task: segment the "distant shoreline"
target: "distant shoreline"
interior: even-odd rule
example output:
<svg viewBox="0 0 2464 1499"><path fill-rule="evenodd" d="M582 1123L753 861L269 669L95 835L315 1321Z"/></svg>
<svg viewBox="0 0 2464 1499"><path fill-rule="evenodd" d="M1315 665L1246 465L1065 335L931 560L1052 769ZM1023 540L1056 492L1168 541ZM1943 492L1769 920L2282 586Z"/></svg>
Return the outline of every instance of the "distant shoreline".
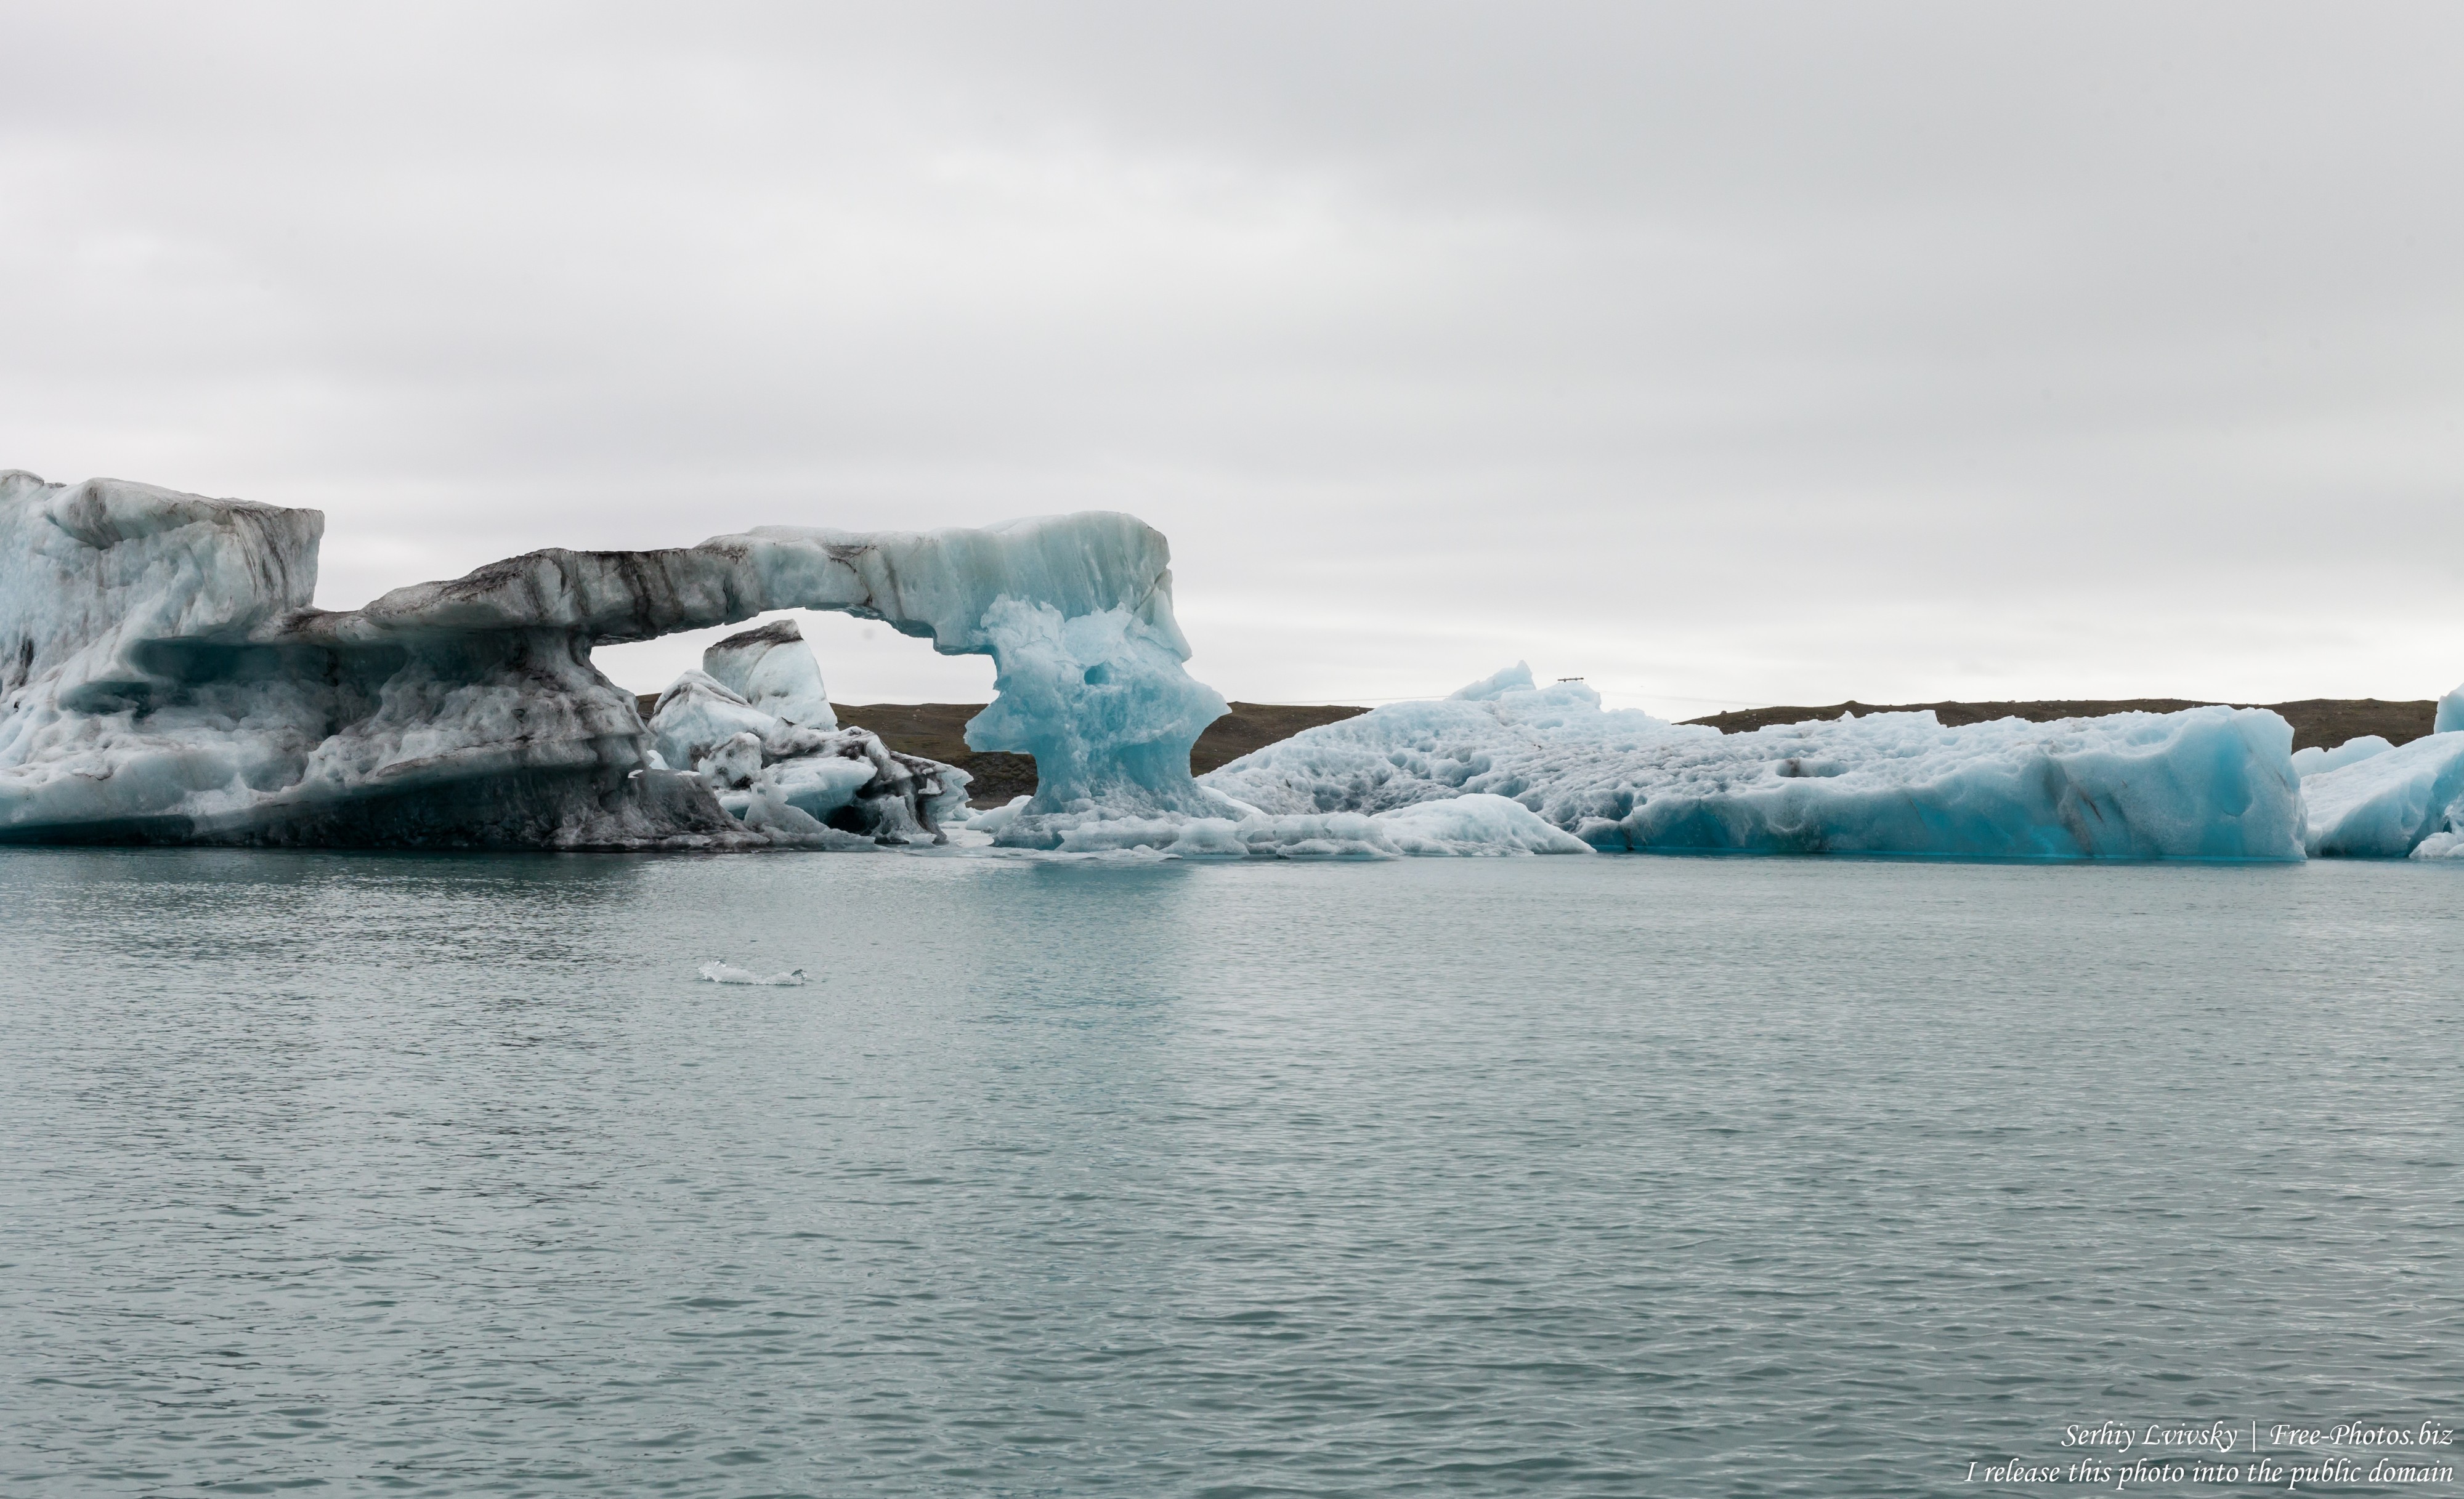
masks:
<svg viewBox="0 0 2464 1499"><path fill-rule="evenodd" d="M1880 705L1850 701L1825 706L1782 706L1729 711L1686 721L1734 733L1818 718L1835 719L1847 711L1859 715L1931 710L1945 725L1961 725L2014 716L2035 722L2131 712L2172 713L2213 704L2205 700L2165 699L1947 702ZM2294 748L2333 747L2358 736L2378 735L2398 745L2431 734L2435 717L2436 700L2306 699L2280 703L2230 705L2266 708L2284 717L2295 728Z"/></svg>
<svg viewBox="0 0 2464 1499"><path fill-rule="evenodd" d="M842 721L870 730L895 750L955 764L974 776L971 802L978 806L997 805L1036 789L1034 762L1027 755L973 752L963 741L964 725L984 704L833 704ZM1815 719L1836 719L1842 714L1931 711L1947 726L2013 716L2035 721L2131 712L2169 713L2211 704L2188 699L1956 701L1877 706L1853 700L1825 706L1780 706L1731 711L1685 721L1734 733ZM2431 733L2435 715L2435 700L2307 699L2260 706L2281 715L2295 728L2294 748L2332 747L2358 736L2378 735L2398 745ZM1361 706L1236 703L1199 738L1191 755L1193 773L1201 775L1250 752L1306 730L1370 711ZM656 694L640 694L641 712L648 717Z"/></svg>

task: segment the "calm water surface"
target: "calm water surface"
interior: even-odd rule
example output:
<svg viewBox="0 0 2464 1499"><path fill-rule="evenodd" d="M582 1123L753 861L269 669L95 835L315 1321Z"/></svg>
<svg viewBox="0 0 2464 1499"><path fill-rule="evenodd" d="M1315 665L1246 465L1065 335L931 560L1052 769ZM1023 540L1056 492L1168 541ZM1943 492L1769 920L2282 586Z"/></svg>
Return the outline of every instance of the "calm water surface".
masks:
<svg viewBox="0 0 2464 1499"><path fill-rule="evenodd" d="M886 856L450 857L0 849L0 1490L30 1493L800 1494L1978 1494L1969 1463L2062 1460L2065 1423L2464 1422L2464 871L2400 865L2104 868L1625 858L1119 868ZM807 988L721 988L693 979L707 959L814 972Z"/></svg>

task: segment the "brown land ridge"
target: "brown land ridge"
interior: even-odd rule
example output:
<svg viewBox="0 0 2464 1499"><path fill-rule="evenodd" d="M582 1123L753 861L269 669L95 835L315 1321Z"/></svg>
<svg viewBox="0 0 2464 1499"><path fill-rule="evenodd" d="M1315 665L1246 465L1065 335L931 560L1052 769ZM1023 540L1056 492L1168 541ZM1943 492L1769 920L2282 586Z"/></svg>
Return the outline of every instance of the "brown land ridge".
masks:
<svg viewBox="0 0 2464 1499"><path fill-rule="evenodd" d="M1035 762L1025 755L974 752L964 744L963 726L985 705L935 703L860 705L833 703L841 722L871 730L894 750L953 764L971 773L972 805L991 807L1036 789ZM1877 705L1853 700L1826 706L1788 706L1737 710L1688 720L1732 733L1856 714L1931 710L1945 725L1962 725L2013 716L2038 722L2128 712L2172 713L2211 704L2184 699L1955 702ZM2295 729L2294 748L2332 747L2357 736L2378 735L2398 745L2431 733L2435 715L2435 700L2307 699L2261 706L2281 715ZM1232 702L1230 713L1208 727L1192 751L1192 773L1200 775L1306 729L1362 714L1367 708L1345 705L1288 705ZM639 698L646 718L656 701L653 694Z"/></svg>
<svg viewBox="0 0 2464 1499"><path fill-rule="evenodd" d="M2171 713L2212 704L2203 701L2175 699L1954 702L1879 705L1851 701L1821 707L1785 706L1730 711L1687 721L1735 733L1816 719L1835 719L1844 713L1871 714L1931 710L1947 727L2013 717L2041 722L2075 716L2096 716L2127 712ZM2431 733L2436 708L2435 700L2308 699L2272 704L2234 704L2230 706L2265 708L2284 717L2295 730L2294 748L2332 747L2357 736L2377 735L2398 745Z"/></svg>

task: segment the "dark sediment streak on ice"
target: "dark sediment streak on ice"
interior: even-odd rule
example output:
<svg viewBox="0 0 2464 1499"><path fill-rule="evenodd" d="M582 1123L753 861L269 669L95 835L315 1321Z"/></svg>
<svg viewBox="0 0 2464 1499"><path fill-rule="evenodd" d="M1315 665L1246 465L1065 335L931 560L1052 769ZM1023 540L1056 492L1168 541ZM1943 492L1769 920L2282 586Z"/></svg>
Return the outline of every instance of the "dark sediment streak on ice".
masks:
<svg viewBox="0 0 2464 1499"><path fill-rule="evenodd" d="M1109 800L1147 811L1212 806L1187 775L1187 748L1223 703L1180 669L1189 650L1172 615L1168 543L1149 526L1115 512L1036 518L978 530L871 534L770 527L682 548L637 552L541 551L490 564L460 579L397 589L354 611L311 608L322 515L105 480L62 487L12 471L0 483L0 840L574 849L737 848L769 841L727 813L700 779L654 767L636 703L591 666L590 649L793 608L834 609L880 620L946 652L994 655L1002 693L971 734L979 748L1034 754L1052 806Z"/></svg>

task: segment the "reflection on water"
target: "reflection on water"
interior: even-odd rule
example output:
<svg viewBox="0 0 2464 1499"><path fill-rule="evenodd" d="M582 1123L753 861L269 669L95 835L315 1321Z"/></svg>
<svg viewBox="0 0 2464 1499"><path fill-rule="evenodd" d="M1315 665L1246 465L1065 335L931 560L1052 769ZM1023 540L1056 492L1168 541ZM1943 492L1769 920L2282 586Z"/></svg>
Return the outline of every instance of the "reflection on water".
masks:
<svg viewBox="0 0 2464 1499"><path fill-rule="evenodd" d="M0 850L0 1044L8 1484L37 1493L142 1493L320 1481L347 1491L783 1493L1574 1492L1892 1494L1949 1487L1974 1459L2052 1458L2064 1422L2167 1417L2458 1419L2459 1064L2457 871L2393 866L2109 869L1627 859L1111 869L877 856L692 858L352 856L207 850ZM693 979L707 959L815 973L805 989L718 988Z"/></svg>

